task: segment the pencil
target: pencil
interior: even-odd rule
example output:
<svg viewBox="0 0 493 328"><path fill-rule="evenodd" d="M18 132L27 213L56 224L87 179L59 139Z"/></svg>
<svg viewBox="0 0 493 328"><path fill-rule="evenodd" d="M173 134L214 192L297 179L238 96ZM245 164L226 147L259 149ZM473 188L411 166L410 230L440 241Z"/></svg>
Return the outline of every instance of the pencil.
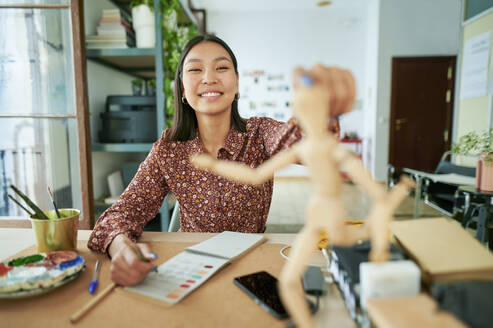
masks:
<svg viewBox="0 0 493 328"><path fill-rule="evenodd" d="M76 323L79 319L87 313L102 299L114 289L117 285L117 284L113 282L105 288L101 293L91 300L79 310L73 314L70 318L71 323Z"/></svg>

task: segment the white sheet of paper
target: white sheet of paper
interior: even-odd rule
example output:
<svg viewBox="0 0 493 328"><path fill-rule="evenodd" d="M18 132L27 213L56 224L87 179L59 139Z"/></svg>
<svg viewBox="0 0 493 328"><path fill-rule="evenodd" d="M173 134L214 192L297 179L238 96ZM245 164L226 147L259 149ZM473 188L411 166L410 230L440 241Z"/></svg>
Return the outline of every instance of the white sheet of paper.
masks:
<svg viewBox="0 0 493 328"><path fill-rule="evenodd" d="M491 39L490 32L485 32L466 41L464 48L461 79L461 89L460 98L464 99L481 97L487 95L488 75L488 64Z"/></svg>
<svg viewBox="0 0 493 328"><path fill-rule="evenodd" d="M157 272L152 272L138 285L130 287L124 287L128 290L167 302L175 304L182 300L186 296L196 289L212 276L216 272L229 261L226 259L221 259L216 257L200 255L185 251L180 253L159 266Z"/></svg>

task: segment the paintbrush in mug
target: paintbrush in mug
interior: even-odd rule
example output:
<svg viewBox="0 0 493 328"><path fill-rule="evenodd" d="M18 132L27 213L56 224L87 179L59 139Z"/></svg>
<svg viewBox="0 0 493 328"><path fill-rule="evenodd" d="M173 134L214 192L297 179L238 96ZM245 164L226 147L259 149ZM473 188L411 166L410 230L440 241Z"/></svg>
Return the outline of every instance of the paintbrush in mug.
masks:
<svg viewBox="0 0 493 328"><path fill-rule="evenodd" d="M49 186L47 187L49 195L54 207L57 217L60 219L61 217L57 207L51 190Z"/></svg>
<svg viewBox="0 0 493 328"><path fill-rule="evenodd" d="M26 208L12 196L13 195L8 194L8 197L15 203L25 211L29 214L30 217L34 215L35 214L31 212Z"/></svg>
<svg viewBox="0 0 493 328"><path fill-rule="evenodd" d="M33 202L23 193L13 185L11 184L10 186L14 191L17 195L19 195L30 208L35 212L36 216L35 218L45 220L49 220L49 219L34 202Z"/></svg>

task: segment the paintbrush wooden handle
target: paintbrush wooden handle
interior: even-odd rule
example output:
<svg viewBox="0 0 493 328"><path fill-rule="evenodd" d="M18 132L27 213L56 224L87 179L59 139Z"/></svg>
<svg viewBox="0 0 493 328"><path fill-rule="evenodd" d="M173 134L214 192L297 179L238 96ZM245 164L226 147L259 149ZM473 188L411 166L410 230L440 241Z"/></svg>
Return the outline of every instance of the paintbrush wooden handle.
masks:
<svg viewBox="0 0 493 328"><path fill-rule="evenodd" d="M88 312L102 299L114 289L117 285L116 283L112 282L111 284L106 287L103 291L90 301L86 304L79 310L70 317L70 322L75 323L83 316Z"/></svg>
<svg viewBox="0 0 493 328"><path fill-rule="evenodd" d="M49 219L41 210L38 206L31 201L29 197L28 197L13 185L12 184L9 186L13 189L15 193L21 197L32 210L36 213L37 219L42 219L47 220Z"/></svg>
<svg viewBox="0 0 493 328"><path fill-rule="evenodd" d="M124 242L136 255L139 259L140 260L144 262L150 262L150 260L145 257L137 246L128 240L126 239L125 238Z"/></svg>

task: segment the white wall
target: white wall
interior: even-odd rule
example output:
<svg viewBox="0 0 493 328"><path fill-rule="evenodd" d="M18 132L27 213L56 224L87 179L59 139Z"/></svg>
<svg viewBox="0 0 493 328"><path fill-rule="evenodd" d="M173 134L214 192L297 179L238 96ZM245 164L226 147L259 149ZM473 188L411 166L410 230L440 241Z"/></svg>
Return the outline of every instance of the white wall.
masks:
<svg viewBox="0 0 493 328"><path fill-rule="evenodd" d="M445 55L457 55L459 48L460 18L460 0L415 0L411 1L405 0L369 0L379 4L379 17L380 23L378 41L378 60L377 85L368 85L369 91L376 88L377 92L376 108L369 110L376 114L376 120L372 120L373 126L369 127L370 138L374 140L371 153L374 154L374 163L372 172L377 180L385 180L388 160L391 77L391 57L396 56L422 56Z"/></svg>
<svg viewBox="0 0 493 328"><path fill-rule="evenodd" d="M235 11L216 11L208 12L208 31L213 32L228 43L237 57L240 76L240 94L245 88L245 84L249 83L244 74L249 71L263 70L267 73L284 75L286 84L291 85L291 72L297 66L309 67L317 63L322 63L328 65L335 65L349 70L354 74L357 85L357 98L362 99L365 81L366 35L366 9L363 4L354 10L354 19L339 18L337 12L329 10L330 8L300 12L288 11L249 11L245 12ZM342 134L346 131L356 131L362 136L364 129L364 114L361 106L362 101L358 101L355 109L350 113L340 118ZM288 175L298 175L300 167L294 167ZM252 98L261 98L265 95L258 92L252 93ZM242 107L248 103L244 98L240 103L240 112L244 115ZM284 103L281 95L274 95L274 99L278 98L280 104ZM291 110L282 108L289 111L289 116L293 114ZM291 98L291 92L287 97Z"/></svg>
<svg viewBox="0 0 493 328"><path fill-rule="evenodd" d="M373 174L375 166L375 132L377 114L378 78L378 54L379 30L380 0L369 0L368 5L367 14L368 18L367 22L366 41L366 55L365 68L366 72L365 77L366 78L365 89L363 92L363 105L365 112L363 143L363 160L367 167Z"/></svg>

